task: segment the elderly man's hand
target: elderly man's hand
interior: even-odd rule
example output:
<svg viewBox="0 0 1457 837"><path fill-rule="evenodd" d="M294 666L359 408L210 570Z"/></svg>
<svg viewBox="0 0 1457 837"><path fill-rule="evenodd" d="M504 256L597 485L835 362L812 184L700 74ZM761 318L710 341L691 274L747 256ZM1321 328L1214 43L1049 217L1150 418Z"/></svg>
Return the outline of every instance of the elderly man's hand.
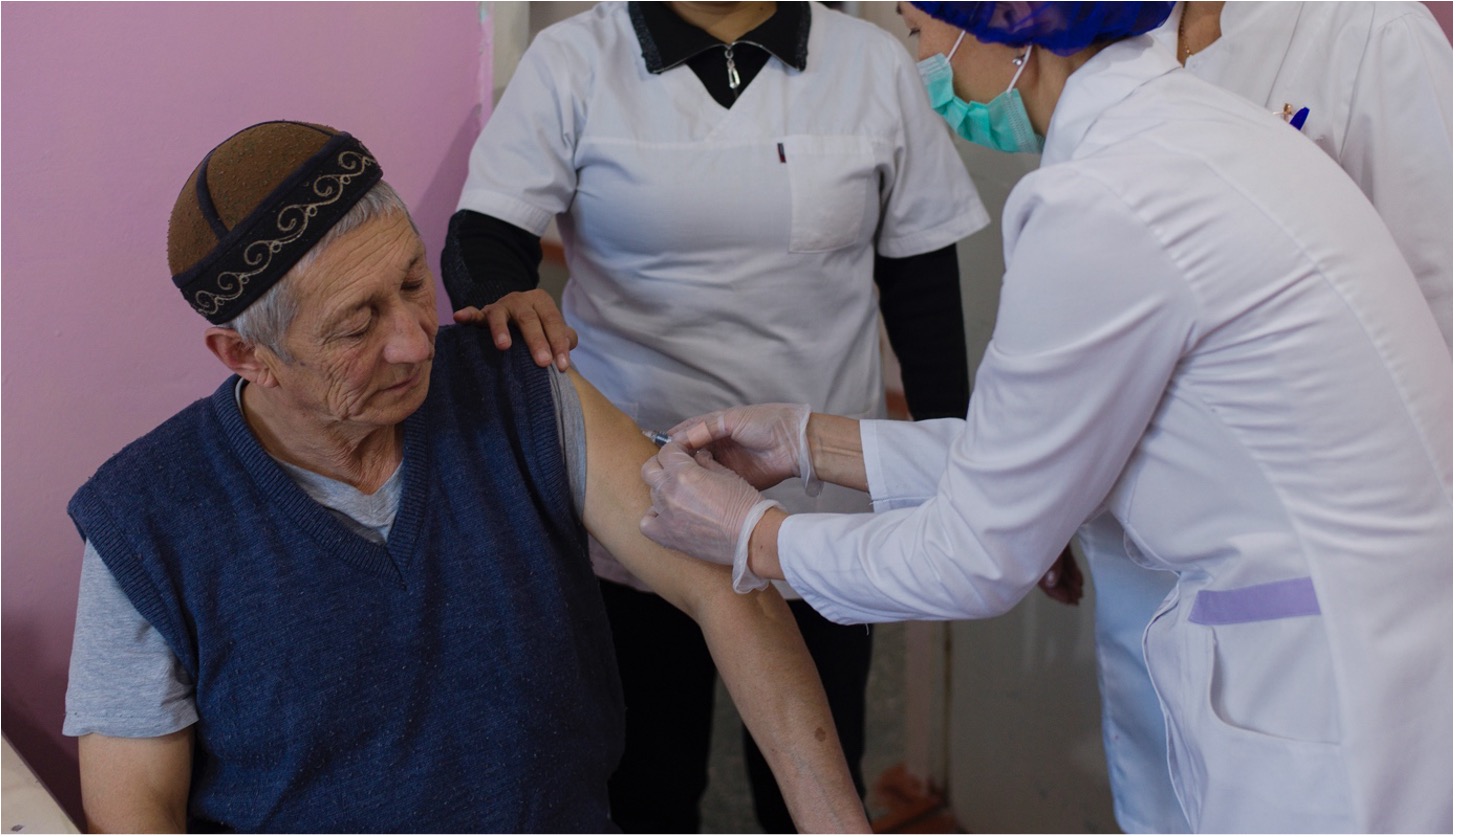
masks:
<svg viewBox="0 0 1457 837"><path fill-rule="evenodd" d="M578 345L578 337L574 329L567 325L551 296L540 289L510 293L484 308L466 307L454 312L455 323L489 326L496 346L503 350L511 346L508 324L514 322L526 343L527 347L538 366L547 367L554 362L560 371L566 371L569 365L568 353Z"/></svg>
<svg viewBox="0 0 1457 837"><path fill-rule="evenodd" d="M748 541L754 527L768 509L780 505L765 498L742 478L718 463L706 452L692 453L680 443L670 442L642 466L642 475L651 492L652 505L641 520L640 527L644 535L663 546L715 563L732 566L735 589L742 593L768 584L747 569Z"/></svg>
<svg viewBox="0 0 1457 837"><path fill-rule="evenodd" d="M818 493L819 485L814 476L805 433L811 410L806 404L762 404L723 409L686 420L670 429L669 436L693 449L710 451L714 460L741 476L757 489L766 489L792 477L809 475L805 480L806 490L813 495Z"/></svg>

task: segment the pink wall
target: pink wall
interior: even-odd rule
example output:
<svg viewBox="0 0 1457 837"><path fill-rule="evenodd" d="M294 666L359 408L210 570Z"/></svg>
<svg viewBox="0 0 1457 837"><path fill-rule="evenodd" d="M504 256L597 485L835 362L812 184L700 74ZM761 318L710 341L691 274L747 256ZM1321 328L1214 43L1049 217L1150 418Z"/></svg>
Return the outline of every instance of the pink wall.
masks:
<svg viewBox="0 0 1457 837"><path fill-rule="evenodd" d="M380 160L386 176L415 212L434 264L465 173L468 150L481 121L481 90L490 91L490 33L474 3L125 3L17 3L4 5L0 99L3 103L3 343L3 679L3 730L74 816L80 813L73 741L60 735L81 544L63 509L70 495L106 458L186 404L209 393L226 373L200 340L205 325L171 285L165 258L165 227L173 200L191 170L209 148L249 123L279 118L319 121L361 137Z"/></svg>
<svg viewBox="0 0 1457 837"><path fill-rule="evenodd" d="M72 741L59 736L81 545L63 509L71 493L106 457L192 400L210 392L224 373L200 343L204 322L187 308L169 281L165 260L165 224L175 194L203 152L238 128L270 118L320 121L356 133L380 157L387 176L414 209L435 265L446 221L454 205L490 78L489 26L479 23L476 3L179 4L5 4L0 35L0 92L4 120L3 167L3 312L0 316L3 479L3 730L75 815L80 813ZM1450 36L1452 3L1428 3Z"/></svg>
<svg viewBox="0 0 1457 837"><path fill-rule="evenodd" d="M1453 37L1453 3L1449 0L1445 2L1428 1L1423 3L1432 13L1450 41Z"/></svg>

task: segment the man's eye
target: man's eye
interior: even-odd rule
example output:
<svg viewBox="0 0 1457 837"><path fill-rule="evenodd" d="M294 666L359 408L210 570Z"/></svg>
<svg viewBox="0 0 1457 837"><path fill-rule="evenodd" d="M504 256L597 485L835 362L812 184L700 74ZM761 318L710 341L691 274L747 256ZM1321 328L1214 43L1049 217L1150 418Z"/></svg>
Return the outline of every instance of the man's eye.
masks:
<svg viewBox="0 0 1457 837"><path fill-rule="evenodd" d="M342 327L336 334L336 339L358 339L364 336L368 333L372 319L367 319L356 324L352 324Z"/></svg>

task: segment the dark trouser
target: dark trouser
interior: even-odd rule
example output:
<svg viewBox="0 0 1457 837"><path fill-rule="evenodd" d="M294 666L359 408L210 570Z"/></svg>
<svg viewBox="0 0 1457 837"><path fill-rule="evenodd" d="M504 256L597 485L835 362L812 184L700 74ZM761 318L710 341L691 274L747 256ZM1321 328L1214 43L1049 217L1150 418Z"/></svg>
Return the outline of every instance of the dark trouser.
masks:
<svg viewBox="0 0 1457 837"><path fill-rule="evenodd" d="M625 754L609 784L613 821L627 833L698 833L700 800L707 784L707 766L712 724L715 668L696 623L659 597L606 581L600 583L613 633L626 704L627 729ZM865 687L869 671L872 636L865 626L841 626L827 621L803 601L790 601L791 608L826 689L835 723L857 790L865 796L860 764L864 749ZM764 757L744 731L745 758L757 817L766 833L792 833L795 829Z"/></svg>

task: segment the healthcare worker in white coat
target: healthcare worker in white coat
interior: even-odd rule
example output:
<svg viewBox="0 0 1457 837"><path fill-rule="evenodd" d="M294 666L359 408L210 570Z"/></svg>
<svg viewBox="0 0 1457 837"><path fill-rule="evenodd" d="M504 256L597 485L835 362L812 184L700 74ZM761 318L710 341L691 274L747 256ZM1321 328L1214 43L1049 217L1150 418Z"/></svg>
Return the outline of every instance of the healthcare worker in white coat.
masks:
<svg viewBox="0 0 1457 837"><path fill-rule="evenodd" d="M1151 34L1194 75L1240 95L1281 116L1341 166L1376 208L1413 272L1450 352L1452 307L1452 46L1426 7L1416 2L1298 3L1294 2L1178 3L1166 23ZM1126 541L1115 521L1097 520L1085 526L1081 546L1100 599L1095 626L1106 753L1117 821L1127 833L1178 832L1187 828L1168 774L1163 714L1142 656L1143 629L1174 586L1174 575L1128 561Z"/></svg>
<svg viewBox="0 0 1457 837"><path fill-rule="evenodd" d="M1403 255L1355 184L1298 132L1264 109L1188 74L1146 32L1164 20L1169 4L925 3L902 8L919 44L932 101L966 137L1009 150L1043 146L1041 167L1016 186L1004 210L1006 272L994 335L978 373L967 418L910 423L855 421L785 404L732 408L684 422L644 472L655 502L641 525L650 537L708 560L731 564L740 590L784 576L822 613L838 621L981 618L1002 614L1034 587L1068 538L1099 517L1119 529L1129 561L1174 573L1177 584L1147 625L1142 648L1167 725L1166 764L1187 828L1203 832L1451 831L1452 825L1451 357ZM796 476L869 489L876 514L786 515L756 489Z"/></svg>

